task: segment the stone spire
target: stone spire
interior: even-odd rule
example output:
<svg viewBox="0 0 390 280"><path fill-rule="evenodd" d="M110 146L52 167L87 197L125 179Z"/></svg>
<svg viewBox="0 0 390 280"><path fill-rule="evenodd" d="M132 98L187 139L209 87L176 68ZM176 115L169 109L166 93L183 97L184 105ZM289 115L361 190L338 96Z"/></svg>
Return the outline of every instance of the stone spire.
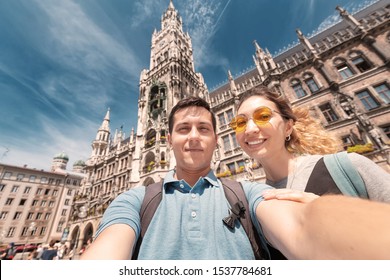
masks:
<svg viewBox="0 0 390 280"><path fill-rule="evenodd" d="M107 112L101 125L99 129L98 130L96 137L92 144L92 152L90 160L94 162L99 158L97 157L104 155L109 144L110 130L109 124L110 122L110 108L108 108Z"/></svg>
<svg viewBox="0 0 390 280"><path fill-rule="evenodd" d="M317 58L318 55L317 52L310 42L303 34L300 29L296 29L296 32L300 41L305 47L313 56Z"/></svg>
<svg viewBox="0 0 390 280"><path fill-rule="evenodd" d="M355 18L344 9L342 7L338 6L336 6L336 10L338 10L340 14L340 16L348 22L353 28L358 29L358 31L363 33L366 32L362 24L358 22Z"/></svg>
<svg viewBox="0 0 390 280"><path fill-rule="evenodd" d="M276 64L268 50L264 51L258 44L256 40L254 40L254 44L256 49L255 54L253 58L261 79L263 81L272 73L274 73L278 71Z"/></svg>

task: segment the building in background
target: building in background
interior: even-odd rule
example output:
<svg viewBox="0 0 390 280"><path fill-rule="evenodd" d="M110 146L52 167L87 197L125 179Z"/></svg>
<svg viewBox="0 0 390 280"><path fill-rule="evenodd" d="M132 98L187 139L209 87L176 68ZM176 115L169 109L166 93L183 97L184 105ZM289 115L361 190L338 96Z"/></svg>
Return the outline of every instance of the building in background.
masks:
<svg viewBox="0 0 390 280"><path fill-rule="evenodd" d="M69 240L76 253L94 235L104 211L117 195L133 187L160 181L168 170L174 168L175 160L167 145L167 117L171 109L178 100L188 96L200 96L209 101L217 117L217 131L220 143L212 164L220 177L231 176L239 180L245 179L264 180L265 175L260 165L247 157L238 145L234 133L227 125L235 112L235 104L242 93L258 85L266 85L289 99L293 107L308 107L313 115L329 130L334 132L342 138L345 148L363 153L389 172L390 110L390 82L389 77L390 41L389 0L381 0L352 15L338 6L342 21L310 38L305 37L300 30L295 30L300 43L274 57L267 50L263 50L258 43L254 42L254 68L235 79L228 71L228 83L209 93L201 74L195 72L190 35L182 30L182 20L171 1L161 20L161 30L152 33L150 68L141 72L140 79L137 129L126 138L122 129L111 136L110 126L110 111L108 110L93 142L91 157L85 164L86 178L75 197L69 224Z"/></svg>
<svg viewBox="0 0 390 280"><path fill-rule="evenodd" d="M61 241L62 236L71 213L73 198L81 184L85 176L83 173L83 163L80 161L75 163L73 167L73 171L67 171L66 168L69 157L64 153L60 153L53 158L51 172L47 171L28 168L26 165L22 167L10 165L0 164L0 243L7 244L13 241L16 245L32 243L34 244L43 243L47 244L52 240Z"/></svg>
<svg viewBox="0 0 390 280"><path fill-rule="evenodd" d="M390 2L385 0L377 2L353 15L340 7L336 7L340 14L342 21L310 38L305 37L299 29L296 30L299 43L273 58L267 50L263 50L255 40L255 53L253 57L255 67L246 73L234 79L229 71L228 76L230 82L209 93L210 103L217 116L221 148L217 155L217 172L222 176L236 175L240 178L248 177L258 180L263 180L265 175L261 167L255 162L250 162L238 145L233 131L228 127L228 123L234 113L234 106L240 95L251 88L260 85L265 85L287 98L293 107L302 107L309 108L312 116L319 120L326 129L332 131L342 139L345 150L363 153L390 172L389 157L390 131L390 75L389 71L390 61ZM243 172L249 164L251 173Z"/></svg>

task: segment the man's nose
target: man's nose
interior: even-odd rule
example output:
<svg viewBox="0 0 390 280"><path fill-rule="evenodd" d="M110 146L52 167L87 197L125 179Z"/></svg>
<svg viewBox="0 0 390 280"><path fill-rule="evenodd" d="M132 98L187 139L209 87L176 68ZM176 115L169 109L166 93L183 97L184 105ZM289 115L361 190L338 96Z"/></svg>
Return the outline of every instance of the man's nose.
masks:
<svg viewBox="0 0 390 280"><path fill-rule="evenodd" d="M188 136L189 139L198 139L200 134L199 133L198 129L196 127L192 127L192 128Z"/></svg>

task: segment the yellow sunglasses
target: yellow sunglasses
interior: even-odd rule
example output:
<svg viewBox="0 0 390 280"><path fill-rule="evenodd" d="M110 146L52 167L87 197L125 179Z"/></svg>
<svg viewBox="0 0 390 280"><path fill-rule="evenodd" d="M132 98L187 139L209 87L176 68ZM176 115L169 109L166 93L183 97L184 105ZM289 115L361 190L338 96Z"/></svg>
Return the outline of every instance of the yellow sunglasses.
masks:
<svg viewBox="0 0 390 280"><path fill-rule="evenodd" d="M265 125L269 122L272 117L272 113L274 112L279 114L284 117L288 117L281 114L281 113L270 108L265 106L261 106L256 109L253 113L251 118L246 117L248 116L243 115L239 115L233 118L229 124L230 127L237 133L243 132L246 128L249 119L253 119L256 125L260 126L264 126Z"/></svg>

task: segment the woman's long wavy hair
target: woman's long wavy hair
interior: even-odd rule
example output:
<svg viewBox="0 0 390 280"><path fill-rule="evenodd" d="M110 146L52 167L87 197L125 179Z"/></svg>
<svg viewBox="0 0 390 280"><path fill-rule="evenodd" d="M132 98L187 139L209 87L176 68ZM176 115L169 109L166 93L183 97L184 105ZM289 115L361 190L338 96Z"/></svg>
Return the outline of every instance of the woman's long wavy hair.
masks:
<svg viewBox="0 0 390 280"><path fill-rule="evenodd" d="M321 124L310 115L308 109L298 108L292 109L287 100L280 95L272 91L268 87L260 86L251 89L241 95L239 102L236 109L238 110L244 101L253 96L257 96L262 97L274 103L284 118L293 120L294 124L290 139L285 141L285 147L289 152L297 154L327 154L334 153L340 150L341 146L341 141L331 133L325 130Z"/></svg>

